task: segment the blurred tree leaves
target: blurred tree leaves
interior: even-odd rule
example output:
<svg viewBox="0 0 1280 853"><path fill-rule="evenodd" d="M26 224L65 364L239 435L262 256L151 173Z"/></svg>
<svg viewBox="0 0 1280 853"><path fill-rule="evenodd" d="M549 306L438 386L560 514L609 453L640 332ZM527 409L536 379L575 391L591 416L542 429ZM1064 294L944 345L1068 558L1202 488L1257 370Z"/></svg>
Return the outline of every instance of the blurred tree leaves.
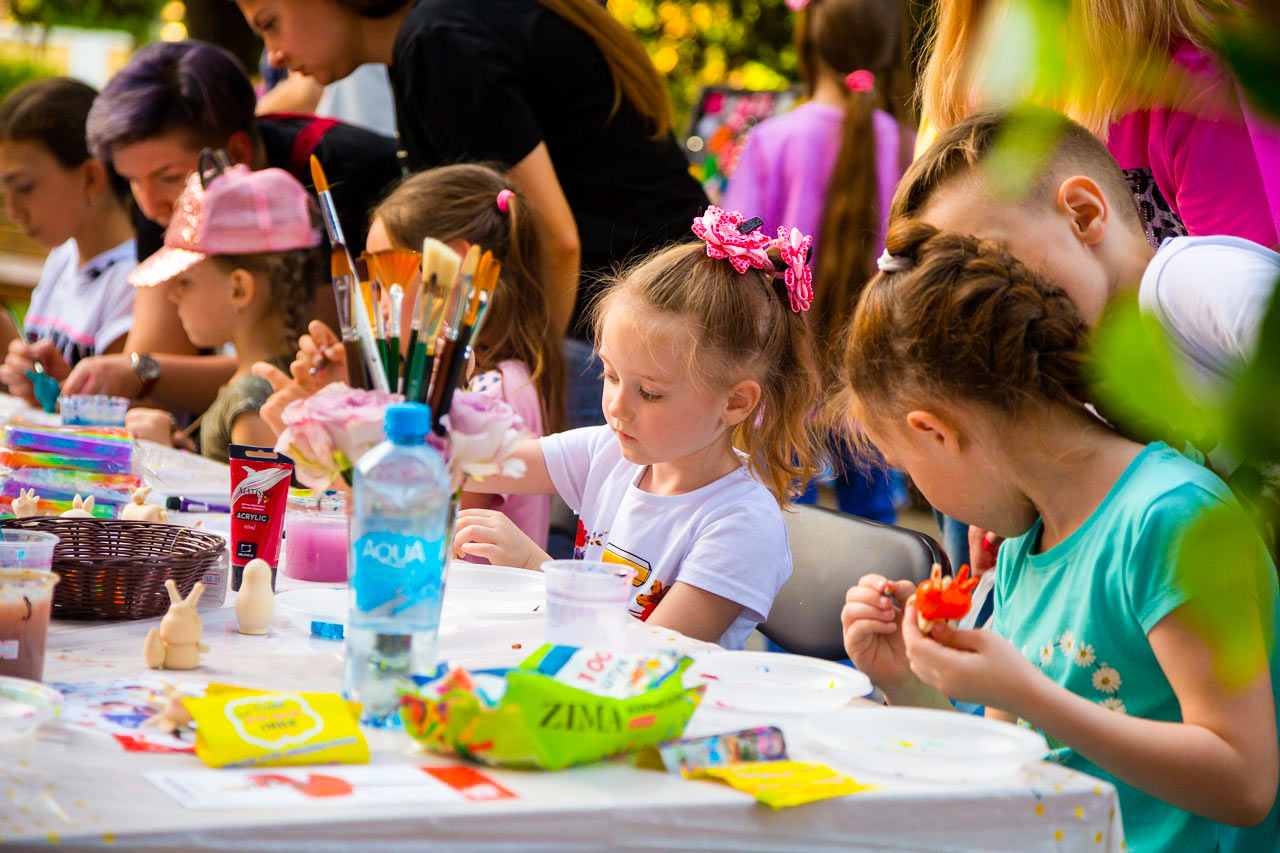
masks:
<svg viewBox="0 0 1280 853"><path fill-rule="evenodd" d="M58 25L87 28L118 29L131 33L139 43L147 41L164 0L9 0L9 13L19 23L47 26Z"/></svg>

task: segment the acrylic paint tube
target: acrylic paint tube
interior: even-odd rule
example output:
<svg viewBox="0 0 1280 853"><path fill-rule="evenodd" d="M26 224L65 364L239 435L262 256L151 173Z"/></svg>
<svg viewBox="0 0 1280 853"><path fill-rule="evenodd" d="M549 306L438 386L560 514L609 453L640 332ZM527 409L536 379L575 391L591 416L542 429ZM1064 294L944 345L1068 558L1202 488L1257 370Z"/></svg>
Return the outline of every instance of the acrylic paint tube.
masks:
<svg viewBox="0 0 1280 853"><path fill-rule="evenodd" d="M273 591L280 552L289 488L294 466L290 458L269 448L231 445L229 451L231 478L231 590L239 590L244 568L252 559L261 558L271 566L271 584Z"/></svg>

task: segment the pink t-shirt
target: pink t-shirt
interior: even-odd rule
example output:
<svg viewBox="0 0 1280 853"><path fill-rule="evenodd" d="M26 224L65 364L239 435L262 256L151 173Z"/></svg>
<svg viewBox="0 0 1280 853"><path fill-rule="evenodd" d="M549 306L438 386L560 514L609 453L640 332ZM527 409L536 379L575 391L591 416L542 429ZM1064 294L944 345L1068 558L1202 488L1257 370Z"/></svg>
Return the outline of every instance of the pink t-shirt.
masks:
<svg viewBox="0 0 1280 853"><path fill-rule="evenodd" d="M526 365L520 361L508 360L499 363L497 369L480 374L472 379L468 389L506 401L520 415L533 438L543 437L543 428L540 397ZM551 498L547 495L495 495L492 508L505 514L542 549L547 547ZM471 562L484 563L489 562L479 558L468 558Z"/></svg>
<svg viewBox="0 0 1280 853"><path fill-rule="evenodd" d="M764 220L764 234L775 235L777 227L797 228L815 238L814 255L821 251L820 233L827 190L843 137L844 109L826 104L809 102L762 122L752 130L743 148L723 199L725 209L741 211L746 217L759 216ZM886 112L877 110L873 113L881 227L882 235L892 197L903 170L899 165L899 124Z"/></svg>
<svg viewBox="0 0 1280 853"><path fill-rule="evenodd" d="M1225 235L1242 237L1275 249L1280 245L1280 128L1254 114L1245 102L1234 79L1213 56L1185 41L1174 49L1172 62L1185 73L1169 100L1170 105L1128 114L1110 126L1107 144L1123 171L1148 170L1161 194L1192 235Z"/></svg>

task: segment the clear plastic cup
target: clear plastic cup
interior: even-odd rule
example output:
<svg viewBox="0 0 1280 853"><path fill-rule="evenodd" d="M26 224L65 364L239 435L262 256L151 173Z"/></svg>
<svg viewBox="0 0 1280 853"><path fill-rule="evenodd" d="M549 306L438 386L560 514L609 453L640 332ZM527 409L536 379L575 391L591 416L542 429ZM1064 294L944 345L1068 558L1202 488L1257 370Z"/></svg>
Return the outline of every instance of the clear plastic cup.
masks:
<svg viewBox="0 0 1280 853"><path fill-rule="evenodd" d="M0 544L0 675L38 680L42 679L47 631L51 614L53 591L60 578L50 570L54 546L59 542L56 536L46 533L5 529Z"/></svg>
<svg viewBox="0 0 1280 853"><path fill-rule="evenodd" d="M68 426L124 426L127 412L131 401L127 398L103 395L71 395L60 398L59 402L62 424Z"/></svg>
<svg viewBox="0 0 1280 853"><path fill-rule="evenodd" d="M542 569L546 579L546 638L548 643L591 648L608 648L619 643L629 616L628 604L633 594L632 582L636 571L630 567L612 563L577 560L552 560L543 564Z"/></svg>

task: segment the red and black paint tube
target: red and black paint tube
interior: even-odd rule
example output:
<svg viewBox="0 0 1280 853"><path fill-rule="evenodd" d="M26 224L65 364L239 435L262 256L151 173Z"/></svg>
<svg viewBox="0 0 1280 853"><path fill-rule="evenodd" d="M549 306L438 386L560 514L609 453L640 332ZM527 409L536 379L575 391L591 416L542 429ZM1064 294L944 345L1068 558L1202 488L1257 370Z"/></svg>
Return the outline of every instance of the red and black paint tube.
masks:
<svg viewBox="0 0 1280 853"><path fill-rule="evenodd" d="M289 487L295 465L290 458L271 449L233 444L228 448L231 477L231 563L232 569L231 590L239 590L245 566L254 559L261 558L271 566L271 584L273 591L280 551Z"/></svg>

